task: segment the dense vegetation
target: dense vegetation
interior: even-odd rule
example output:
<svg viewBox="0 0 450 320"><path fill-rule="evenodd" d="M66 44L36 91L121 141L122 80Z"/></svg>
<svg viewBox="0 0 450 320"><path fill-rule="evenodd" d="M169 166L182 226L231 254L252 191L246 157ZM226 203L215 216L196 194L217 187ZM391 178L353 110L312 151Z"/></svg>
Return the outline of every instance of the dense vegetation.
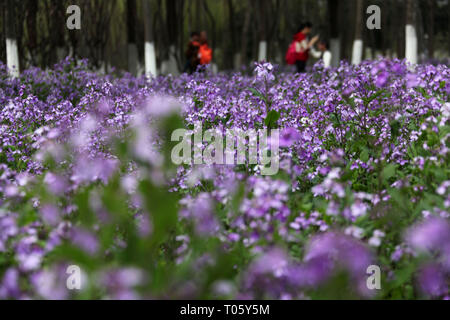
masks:
<svg viewBox="0 0 450 320"><path fill-rule="evenodd" d="M190 76L146 78L102 76L88 71L85 66L65 60L51 70L29 69L17 79L8 78L3 65L0 74L0 298L13 299L37 298L52 299L85 298L250 298L299 299L348 298L384 298L388 299L449 298L450 253L449 194L449 162L450 70L445 66L420 65L412 68L399 61L381 60L327 70L316 64L312 73L297 75L281 72L268 63L237 73L213 75L207 70ZM172 147L171 134L177 128L191 128L200 120L204 128L280 128L280 171L274 176L261 176L259 165L174 165L170 159ZM78 265L83 272L82 290L72 291L66 289L67 265ZM381 290L369 290L366 285L370 264L381 267Z"/></svg>

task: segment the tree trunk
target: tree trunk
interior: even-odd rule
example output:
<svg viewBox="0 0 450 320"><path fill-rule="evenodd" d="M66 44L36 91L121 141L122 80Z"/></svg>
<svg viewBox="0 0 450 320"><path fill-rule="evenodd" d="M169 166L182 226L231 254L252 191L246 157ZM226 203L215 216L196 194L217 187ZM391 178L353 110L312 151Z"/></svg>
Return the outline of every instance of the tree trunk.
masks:
<svg viewBox="0 0 450 320"><path fill-rule="evenodd" d="M26 20L28 36L28 45L27 43L28 49L29 61L33 65L37 65L36 53L35 51L37 47L37 23L36 21L38 9L38 2L34 0L29 0L27 3L27 9Z"/></svg>
<svg viewBox="0 0 450 320"><path fill-rule="evenodd" d="M217 40L216 33L216 21L208 5L208 1L206 0L204 0L203 3L204 11L210 22L210 26L211 30L209 34L210 35L208 40L211 48L214 50L216 47L216 38Z"/></svg>
<svg viewBox="0 0 450 320"><path fill-rule="evenodd" d="M267 30L266 26L267 22L266 7L267 3L266 0L258 0L257 2L258 18L258 38L259 42L258 49L258 61L267 61Z"/></svg>
<svg viewBox="0 0 450 320"><path fill-rule="evenodd" d="M328 21L330 21L330 48L332 55L332 66L336 68L339 64L340 60L341 42L340 38L339 21L339 9L340 5L338 0L327 0L328 17Z"/></svg>
<svg viewBox="0 0 450 320"><path fill-rule="evenodd" d="M156 60L155 47L153 33L151 14L151 10L149 0L142 0L143 11L144 13L145 37L145 42L144 46L145 54L145 74L149 77L153 77L157 76Z"/></svg>
<svg viewBox="0 0 450 320"><path fill-rule="evenodd" d="M250 26L251 18L252 13L251 10L246 10L243 28L242 32L241 49L241 59L240 64L242 65L246 65L248 60L247 61L248 41L248 35Z"/></svg>
<svg viewBox="0 0 450 320"><path fill-rule="evenodd" d="M7 0L6 7L5 27L6 41L6 56L8 71L9 75L13 77L18 77L20 68L19 63L19 56L17 39L16 28L16 7L17 3L16 0Z"/></svg>
<svg viewBox="0 0 450 320"><path fill-rule="evenodd" d="M127 27L128 49L127 47L128 53L128 70L132 75L137 75L138 63L138 51L136 41L136 30L135 23L137 19L136 6L136 0L127 0Z"/></svg>
<svg viewBox="0 0 450 320"><path fill-rule="evenodd" d="M448 45L448 54L450 57L450 3L448 3L447 8L447 13L448 27L447 31L448 43L447 41Z"/></svg>
<svg viewBox="0 0 450 320"><path fill-rule="evenodd" d="M228 9L229 30L230 36L230 45L227 54L228 59L227 59L226 63L229 68L235 67L235 61L239 61L234 57L237 53L236 46L237 48L236 42L235 13L234 9L233 0L227 0L226 2Z"/></svg>
<svg viewBox="0 0 450 320"><path fill-rule="evenodd" d="M418 44L416 26L415 0L406 0L406 29L405 27L406 44L405 57L408 62L412 64L417 64L418 60Z"/></svg>
<svg viewBox="0 0 450 320"><path fill-rule="evenodd" d="M390 37L392 33L391 22L391 11L393 10L388 10L388 8L393 8L393 5L391 0L385 0L385 2L383 2L383 6L381 8L381 12L383 12L382 16L381 17L382 25L385 30L381 35L382 35L381 44L381 48L383 56L392 58L392 49L393 47L391 46Z"/></svg>
<svg viewBox="0 0 450 320"><path fill-rule="evenodd" d="M395 31L394 38L396 44L396 48L397 58L401 59L405 59L406 43L405 31L404 27L406 19L405 16L405 12L403 4L396 1L395 0L394 5L395 11L399 19L393 19L394 25L394 33Z"/></svg>
<svg viewBox="0 0 450 320"><path fill-rule="evenodd" d="M363 49L363 42L362 38L363 24L363 0L356 0L355 31L355 36L353 44L352 55L352 64L356 65L361 63L362 59Z"/></svg>
<svg viewBox="0 0 450 320"><path fill-rule="evenodd" d="M428 21L427 25L428 41L428 52L429 58L433 59L434 57L434 35L435 29L434 25L435 7L435 1L433 0L428 0Z"/></svg>
<svg viewBox="0 0 450 320"><path fill-rule="evenodd" d="M191 1L195 1L196 7L195 5L196 21L196 31L198 31L198 32L205 27L204 24L204 19L203 6L202 4L203 0L193 0Z"/></svg>
<svg viewBox="0 0 450 320"><path fill-rule="evenodd" d="M51 3L50 19L51 29L51 36L52 46L51 51L52 61L58 63L66 57L68 53L65 46L65 38L66 22L65 18L66 8L61 0L52 0Z"/></svg>
<svg viewBox="0 0 450 320"><path fill-rule="evenodd" d="M164 71L164 74L171 74L175 76L179 74L177 59L177 52L176 48L177 42L177 33L178 27L177 18L177 7L179 4L179 0L166 0L166 25L168 37L169 48L168 55L168 59L165 63Z"/></svg>
<svg viewBox="0 0 450 320"><path fill-rule="evenodd" d="M273 40L277 38L277 34L280 27L280 21L282 20L281 16L281 1L279 0L274 1L276 2L270 1L267 2L267 7L266 12L271 13L267 15L268 22L267 23L268 27L267 34L267 41L271 44L268 48L267 52L267 56L272 58L277 64L282 63L283 60L280 54L280 45L279 41ZM311 8L312 7L314 9L312 4Z"/></svg>

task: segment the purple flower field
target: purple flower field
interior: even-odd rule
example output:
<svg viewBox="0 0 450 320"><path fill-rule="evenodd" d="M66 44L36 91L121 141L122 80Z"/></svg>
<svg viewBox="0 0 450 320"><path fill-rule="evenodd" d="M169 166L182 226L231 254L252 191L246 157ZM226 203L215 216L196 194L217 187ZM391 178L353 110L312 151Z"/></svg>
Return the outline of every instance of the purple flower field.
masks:
<svg viewBox="0 0 450 320"><path fill-rule="evenodd" d="M377 60L354 66L343 63L336 69L325 69L318 63L309 74L292 74L266 62L237 73L213 74L209 71L188 75L160 77L150 80L123 75L100 75L67 59L50 70L28 69L17 79L10 79L3 64L0 69L0 299L450 299L450 153L450 69L446 66L419 65L413 68L401 61ZM202 130L253 129L280 129L279 169L275 175L262 175L260 165L174 164L170 156L177 141L171 141L172 132L178 128L194 129L196 123L202 123ZM72 291L67 282L69 266L78 266L82 276L81 287Z"/></svg>

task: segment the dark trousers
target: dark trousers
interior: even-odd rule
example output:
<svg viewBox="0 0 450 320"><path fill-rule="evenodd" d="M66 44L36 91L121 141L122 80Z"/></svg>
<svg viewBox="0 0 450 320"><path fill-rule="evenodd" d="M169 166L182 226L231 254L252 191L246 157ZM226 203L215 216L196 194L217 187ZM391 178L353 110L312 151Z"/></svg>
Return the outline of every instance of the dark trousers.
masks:
<svg viewBox="0 0 450 320"><path fill-rule="evenodd" d="M296 62L297 72L300 73L304 73L306 69L306 61L298 60Z"/></svg>

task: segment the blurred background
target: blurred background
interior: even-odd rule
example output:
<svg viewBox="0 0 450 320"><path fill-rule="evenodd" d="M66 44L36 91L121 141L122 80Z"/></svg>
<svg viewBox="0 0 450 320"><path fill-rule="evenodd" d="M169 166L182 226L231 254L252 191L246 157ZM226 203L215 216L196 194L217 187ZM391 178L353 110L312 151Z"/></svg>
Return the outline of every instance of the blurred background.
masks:
<svg viewBox="0 0 450 320"><path fill-rule="evenodd" d="M185 53L191 31L204 31L208 33L209 44L214 51L214 70L236 69L260 58L279 64L284 64L285 53L300 24L310 20L314 26L312 35L319 34L321 38L334 43L333 61L351 60L353 41L357 38L363 38L363 59L371 59L381 56L405 58L405 24L410 23L416 26L419 62L447 62L450 50L450 9L449 0L135 0L0 0L0 35L0 60L6 62L6 35L17 39L20 70L33 66L48 68L68 55L76 59L88 59L92 68L104 72L115 70L128 71L135 75L144 74L145 42L153 43L157 74L177 73L182 71L185 60ZM381 30L369 30L366 26L367 15L365 9L370 5L378 5L381 9ZM67 9L71 5L78 5L81 10L81 30L70 30L66 27ZM261 42L268 44L261 48Z"/></svg>

